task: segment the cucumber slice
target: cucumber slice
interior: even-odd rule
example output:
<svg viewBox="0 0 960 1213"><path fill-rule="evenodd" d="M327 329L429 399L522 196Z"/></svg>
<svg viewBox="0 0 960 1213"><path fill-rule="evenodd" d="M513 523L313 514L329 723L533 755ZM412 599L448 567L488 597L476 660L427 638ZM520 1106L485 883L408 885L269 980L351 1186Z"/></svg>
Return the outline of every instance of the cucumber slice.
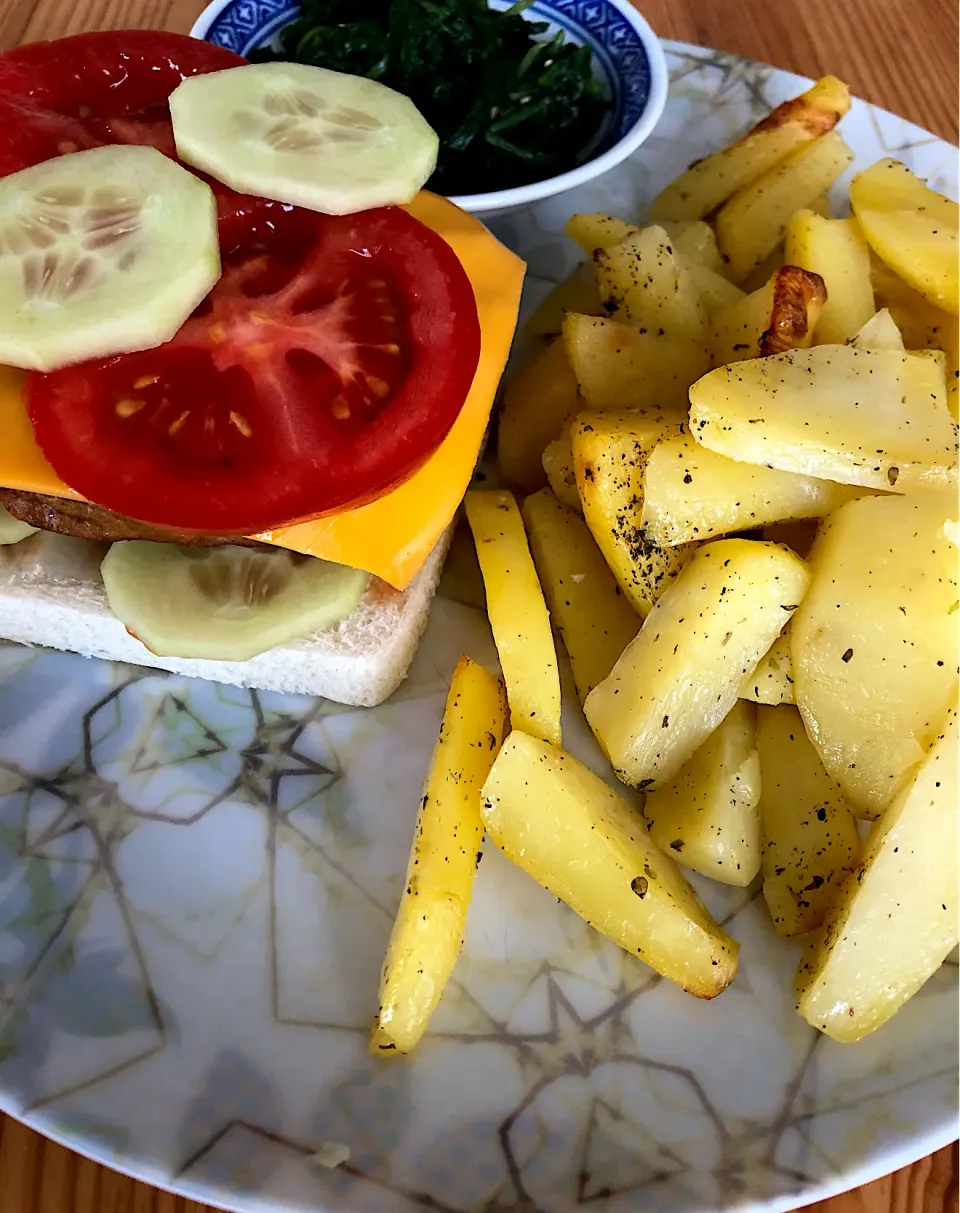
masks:
<svg viewBox="0 0 960 1213"><path fill-rule="evenodd" d="M0 362L45 372L81 360L152 348L170 339L220 277L215 195L207 184L152 147L105 146L62 156L0 179Z"/></svg>
<svg viewBox="0 0 960 1213"><path fill-rule="evenodd" d="M33 533L38 529L14 517L4 507L0 506L0 546L16 544Z"/></svg>
<svg viewBox="0 0 960 1213"><path fill-rule="evenodd" d="M241 661L298 638L330 627L350 614L361 600L370 576L358 570L279 549L263 550L229 546L212 549L188 548L146 541L126 541L113 544L102 563L101 571L111 609L132 634L157 656Z"/></svg>
<svg viewBox="0 0 960 1213"><path fill-rule="evenodd" d="M408 98L374 81L302 64L273 62L240 67L187 78L172 93L169 103L178 153L182 159L237 190L335 216L412 200L436 168L438 137Z"/></svg>

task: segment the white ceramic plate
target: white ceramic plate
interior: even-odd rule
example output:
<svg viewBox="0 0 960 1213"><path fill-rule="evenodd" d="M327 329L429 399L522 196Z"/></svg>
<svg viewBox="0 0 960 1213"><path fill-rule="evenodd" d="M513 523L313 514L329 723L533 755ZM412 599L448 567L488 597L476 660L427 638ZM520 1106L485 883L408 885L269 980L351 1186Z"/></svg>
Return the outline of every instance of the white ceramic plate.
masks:
<svg viewBox="0 0 960 1213"><path fill-rule="evenodd" d="M366 1034L422 781L451 671L461 649L493 665L494 651L482 612L452 598L447 583L410 677L392 702L372 712L248 692L12 646L0 648L0 1106L102 1162L192 1197L244 1211L567 1213L587 1203L602 1213L793 1209L912 1161L957 1136L957 963L948 963L892 1022L857 1046L840 1046L818 1036L797 1017L790 988L798 948L776 939L756 893L696 883L742 945L742 969L731 989L709 1005L688 997L597 935L488 847L480 868L466 947L428 1038L411 1061L389 1064L366 1056ZM669 44L672 87L663 122L635 159L598 182L507 221L498 231L531 263L530 303L575 260L560 228L573 210L604 210L627 217L688 162L719 146L805 81L722 53ZM842 126L861 166L892 153L956 197L956 150L899 118L858 102ZM577 711L563 723L571 749L603 769ZM317 1154L329 1140L349 1146L350 1163L332 1172Z"/></svg>

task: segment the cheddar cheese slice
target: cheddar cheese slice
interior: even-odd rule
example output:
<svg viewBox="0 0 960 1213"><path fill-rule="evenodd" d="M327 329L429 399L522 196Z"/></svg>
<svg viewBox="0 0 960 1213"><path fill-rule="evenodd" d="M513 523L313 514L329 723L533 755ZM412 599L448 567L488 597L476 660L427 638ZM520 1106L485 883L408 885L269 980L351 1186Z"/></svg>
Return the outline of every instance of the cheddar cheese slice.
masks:
<svg viewBox="0 0 960 1213"><path fill-rule="evenodd" d="M456 253L474 288L481 329L481 354L473 384L455 424L441 446L413 476L386 495L362 507L255 536L278 546L363 569L401 590L413 579L453 516L469 484L496 391L506 363L515 330L525 264L498 242L479 221L442 198L424 191L405 210L443 237ZM47 495L80 499L56 474L37 446L21 397L23 372L0 366L0 486Z"/></svg>

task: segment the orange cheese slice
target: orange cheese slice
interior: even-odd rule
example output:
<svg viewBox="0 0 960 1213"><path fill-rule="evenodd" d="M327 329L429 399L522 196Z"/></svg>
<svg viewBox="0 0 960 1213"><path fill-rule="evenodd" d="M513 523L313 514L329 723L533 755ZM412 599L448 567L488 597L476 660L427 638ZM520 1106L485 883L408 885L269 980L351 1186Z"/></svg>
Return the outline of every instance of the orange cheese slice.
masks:
<svg viewBox="0 0 960 1213"><path fill-rule="evenodd" d="M525 265L502 245L477 220L444 199L424 191L405 209L447 241L459 258L474 288L481 329L481 354L472 387L451 432L433 455L412 477L386 495L362 507L256 536L272 544L368 571L399 589L409 584L452 519L470 481L495 394L506 363L515 329ZM77 499L81 496L64 484L39 451L21 397L23 372L0 366L0 485L11 489Z"/></svg>

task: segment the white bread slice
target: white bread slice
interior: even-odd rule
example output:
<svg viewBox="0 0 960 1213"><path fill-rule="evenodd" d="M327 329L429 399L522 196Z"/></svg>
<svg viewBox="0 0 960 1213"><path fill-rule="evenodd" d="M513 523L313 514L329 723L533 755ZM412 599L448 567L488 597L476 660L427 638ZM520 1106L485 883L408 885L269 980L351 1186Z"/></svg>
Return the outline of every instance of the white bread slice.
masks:
<svg viewBox="0 0 960 1213"><path fill-rule="evenodd" d="M98 567L109 545L39 532L16 544L0 548L0 637L21 643L71 651L84 655L146 666L214 681L259 689L321 696L351 706L377 706L403 682L422 635L454 528L447 528L413 582L400 593L374 577L357 610L336 626L242 662L157 657L145 648L110 611Z"/></svg>

